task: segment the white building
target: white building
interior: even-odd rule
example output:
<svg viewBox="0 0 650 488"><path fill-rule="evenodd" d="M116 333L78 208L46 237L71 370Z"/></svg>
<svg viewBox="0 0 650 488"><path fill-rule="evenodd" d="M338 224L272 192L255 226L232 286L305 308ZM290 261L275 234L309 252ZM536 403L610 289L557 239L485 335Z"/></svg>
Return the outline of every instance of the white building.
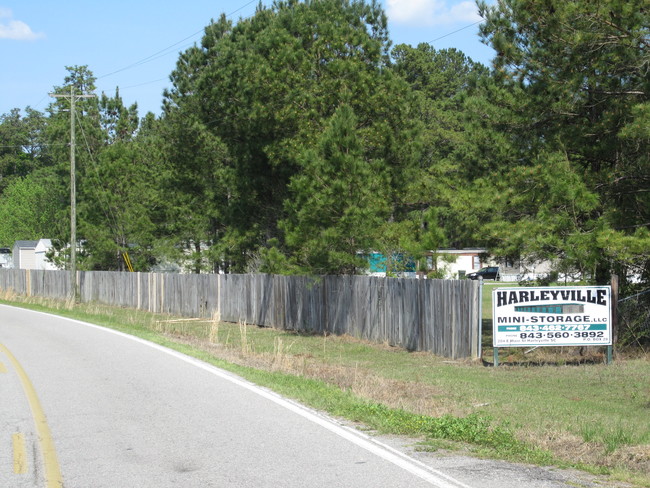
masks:
<svg viewBox="0 0 650 488"><path fill-rule="evenodd" d="M51 239L41 239L37 241L15 241L13 249L13 267L17 269L55 270L58 268L47 259L47 253L52 247Z"/></svg>
<svg viewBox="0 0 650 488"><path fill-rule="evenodd" d="M445 278L461 279L468 274L479 270L484 267L491 266L499 266L500 281L515 282L526 280L533 280L544 277L552 271L551 263L547 261L527 264L522 261L496 260L488 254L487 249L473 248L471 249L441 249L432 253L428 258L428 265L429 269L442 272Z"/></svg>
<svg viewBox="0 0 650 488"><path fill-rule="evenodd" d="M489 264L484 260L487 252L485 249L440 249L430 254L427 258L427 265L428 269L438 272L441 277L453 279L461 279L471 272L477 271L483 267Z"/></svg>

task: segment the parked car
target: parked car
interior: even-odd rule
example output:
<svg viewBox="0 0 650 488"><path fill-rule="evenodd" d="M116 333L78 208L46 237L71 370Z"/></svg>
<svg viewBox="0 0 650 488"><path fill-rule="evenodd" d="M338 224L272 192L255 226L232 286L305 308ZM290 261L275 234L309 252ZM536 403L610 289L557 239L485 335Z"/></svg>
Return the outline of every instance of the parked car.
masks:
<svg viewBox="0 0 650 488"><path fill-rule="evenodd" d="M500 280L499 267L497 266L491 266L489 267L485 267L475 272L467 274L467 278L474 280L481 278L484 280L493 280L497 281Z"/></svg>

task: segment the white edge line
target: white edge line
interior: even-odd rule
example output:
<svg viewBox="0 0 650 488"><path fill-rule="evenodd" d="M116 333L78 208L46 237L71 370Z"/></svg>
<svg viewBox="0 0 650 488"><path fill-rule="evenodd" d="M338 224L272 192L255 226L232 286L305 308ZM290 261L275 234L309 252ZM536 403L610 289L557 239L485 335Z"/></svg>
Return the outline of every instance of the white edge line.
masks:
<svg viewBox="0 0 650 488"><path fill-rule="evenodd" d="M357 430L343 425L334 419L319 412L280 395L268 389L255 384L223 369L169 348L135 336L109 328L54 314L5 305L0 305L54 317L117 335L142 344L174 357L248 390L289 410L395 465L428 482L438 488L472 488L472 487L393 448Z"/></svg>

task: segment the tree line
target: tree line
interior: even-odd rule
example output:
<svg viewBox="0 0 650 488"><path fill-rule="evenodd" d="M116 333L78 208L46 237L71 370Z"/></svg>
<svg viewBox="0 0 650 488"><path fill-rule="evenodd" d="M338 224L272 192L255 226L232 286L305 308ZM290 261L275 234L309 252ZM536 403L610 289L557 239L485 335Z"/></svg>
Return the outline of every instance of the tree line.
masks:
<svg viewBox="0 0 650 488"><path fill-rule="evenodd" d="M76 101L79 265L82 269L123 270L122 252L128 252L137 271L175 267L200 272L261 272L295 274L348 274L362 272L367 265L360 252L372 250L387 256L419 257L440 247L485 247L498 259L551 260L557 271L604 284L612 273L650 279L650 101L650 59L649 14L643 0L580 2L504 0L492 5L479 1L482 40L497 52L489 68L475 62L456 49L435 50L429 44L392 46L385 14L377 2L338 0L285 0L258 9L252 17L233 23L224 15L206 25L201 41L180 54L162 99L162 114L139 116L136 104L126 107L119 93ZM69 102L63 97L54 99L45 111L15 109L0 118L0 245L10 246L16 239L54 238L63 264L69 241ZM93 92L95 78L88 66L72 66L56 94Z"/></svg>

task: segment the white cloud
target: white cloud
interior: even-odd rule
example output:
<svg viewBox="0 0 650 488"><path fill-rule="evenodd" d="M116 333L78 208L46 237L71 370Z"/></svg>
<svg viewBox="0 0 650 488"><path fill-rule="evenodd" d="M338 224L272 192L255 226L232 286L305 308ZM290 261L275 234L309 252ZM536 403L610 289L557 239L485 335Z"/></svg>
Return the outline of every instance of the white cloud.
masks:
<svg viewBox="0 0 650 488"><path fill-rule="evenodd" d="M0 7L0 34L0 39L5 39L25 41L30 41L46 37L43 33L36 33L24 22L17 20L13 20L13 12L9 9Z"/></svg>
<svg viewBox="0 0 650 488"><path fill-rule="evenodd" d="M396 23L415 26L426 26L451 24L464 22L470 23L482 20L478 14L478 10L474 1L467 0L452 4L450 2L451 0L386 0L386 8L387 14L390 20Z"/></svg>

